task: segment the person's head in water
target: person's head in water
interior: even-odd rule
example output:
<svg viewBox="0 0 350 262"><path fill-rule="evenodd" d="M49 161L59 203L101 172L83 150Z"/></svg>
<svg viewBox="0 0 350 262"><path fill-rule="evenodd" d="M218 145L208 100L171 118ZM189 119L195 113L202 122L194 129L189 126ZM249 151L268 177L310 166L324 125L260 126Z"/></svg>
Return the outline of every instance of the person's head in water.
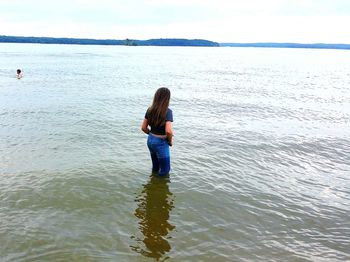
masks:
<svg viewBox="0 0 350 262"><path fill-rule="evenodd" d="M18 75L21 74L21 69L17 69L17 73Z"/></svg>
<svg viewBox="0 0 350 262"><path fill-rule="evenodd" d="M156 92L154 96L152 105L151 106L148 110L149 116L148 120L150 125L156 126L160 126L164 124L170 100L170 98L171 94L169 89L165 87L160 87Z"/></svg>

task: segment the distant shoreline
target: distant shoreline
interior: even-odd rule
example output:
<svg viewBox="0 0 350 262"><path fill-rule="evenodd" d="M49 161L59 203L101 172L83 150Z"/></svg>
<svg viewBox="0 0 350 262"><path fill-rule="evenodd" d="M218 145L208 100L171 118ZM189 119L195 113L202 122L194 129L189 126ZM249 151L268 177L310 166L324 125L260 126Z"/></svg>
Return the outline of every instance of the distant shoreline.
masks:
<svg viewBox="0 0 350 262"><path fill-rule="evenodd" d="M271 48L297 48L318 49L334 49L349 50L350 48L350 44L337 44L317 43L310 44L294 43L276 43L270 42L272 43L265 42L267 43L220 43L221 48L222 47L250 47Z"/></svg>
<svg viewBox="0 0 350 262"><path fill-rule="evenodd" d="M277 43L271 42L249 43L220 43L202 39L187 39L171 38L142 40L130 39L121 40L107 39L100 40L100 39L70 38L39 37L9 36L0 35L0 43L25 43L48 44L65 44L88 45L108 45L113 46L117 45L122 46L179 46L209 47L247 47L270 48L296 48L319 49L331 49L350 50L350 44L338 44L316 43L311 44L293 43Z"/></svg>
<svg viewBox="0 0 350 262"><path fill-rule="evenodd" d="M26 43L49 44L67 44L90 45L113 45L136 46L195 46L216 47L220 46L219 43L207 40L199 39L177 39L173 38L159 39L139 40L133 39L118 40L108 39L101 40L97 39L69 38L38 37L9 36L0 36L0 43Z"/></svg>

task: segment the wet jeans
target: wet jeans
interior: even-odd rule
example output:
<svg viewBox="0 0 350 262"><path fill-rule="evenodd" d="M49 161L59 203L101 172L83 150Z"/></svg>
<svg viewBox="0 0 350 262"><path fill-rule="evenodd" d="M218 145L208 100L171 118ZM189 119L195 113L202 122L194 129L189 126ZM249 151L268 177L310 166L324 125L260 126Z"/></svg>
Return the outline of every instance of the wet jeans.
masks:
<svg viewBox="0 0 350 262"><path fill-rule="evenodd" d="M152 172L156 173L160 176L164 176L168 174L170 170L170 152L168 142L166 139L163 139L155 136L150 133L148 137L147 144L148 147L151 155L152 163Z"/></svg>

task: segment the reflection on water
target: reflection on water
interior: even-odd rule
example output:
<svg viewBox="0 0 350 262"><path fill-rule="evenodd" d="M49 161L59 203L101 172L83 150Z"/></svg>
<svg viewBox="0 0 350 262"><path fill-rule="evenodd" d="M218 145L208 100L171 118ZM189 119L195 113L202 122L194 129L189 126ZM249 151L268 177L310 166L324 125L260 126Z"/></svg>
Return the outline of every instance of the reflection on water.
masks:
<svg viewBox="0 0 350 262"><path fill-rule="evenodd" d="M174 208L173 201L174 198L168 187L169 180L166 178L152 176L149 182L144 186L140 195L136 197L137 207L134 214L139 220L139 226L140 232L143 236L143 239L135 238L138 243L136 246L132 246L132 250L145 256L154 258L158 260L162 258L167 259L163 256L172 249L167 239L171 238L167 235L176 227L169 223L170 211Z"/></svg>

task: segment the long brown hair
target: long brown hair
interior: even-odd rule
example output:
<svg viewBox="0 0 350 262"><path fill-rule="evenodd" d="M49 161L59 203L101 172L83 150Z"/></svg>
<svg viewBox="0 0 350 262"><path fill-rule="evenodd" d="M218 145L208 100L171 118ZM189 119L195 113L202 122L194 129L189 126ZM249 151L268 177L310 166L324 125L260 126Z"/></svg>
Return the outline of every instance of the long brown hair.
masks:
<svg viewBox="0 0 350 262"><path fill-rule="evenodd" d="M165 122L166 115L169 104L171 94L169 89L165 87L160 87L156 92L154 96L152 105L149 107L147 113L148 117L148 121L151 126L162 126Z"/></svg>

